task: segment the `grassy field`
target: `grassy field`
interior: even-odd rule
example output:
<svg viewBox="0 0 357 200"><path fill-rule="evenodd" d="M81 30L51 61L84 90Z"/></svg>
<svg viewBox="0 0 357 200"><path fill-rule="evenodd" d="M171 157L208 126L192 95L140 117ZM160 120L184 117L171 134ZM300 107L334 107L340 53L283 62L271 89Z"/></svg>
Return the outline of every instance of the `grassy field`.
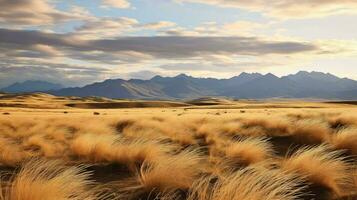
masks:
<svg viewBox="0 0 357 200"><path fill-rule="evenodd" d="M191 200L280 200L309 199L328 200L357 199L357 106L350 102L335 102L329 103L279 100L263 101L239 101L205 98L187 102L114 100L98 98L65 98L42 94L20 95L4 95L0 96L0 155L1 187L0 200L50 200L113 199L134 200L138 199Z"/></svg>

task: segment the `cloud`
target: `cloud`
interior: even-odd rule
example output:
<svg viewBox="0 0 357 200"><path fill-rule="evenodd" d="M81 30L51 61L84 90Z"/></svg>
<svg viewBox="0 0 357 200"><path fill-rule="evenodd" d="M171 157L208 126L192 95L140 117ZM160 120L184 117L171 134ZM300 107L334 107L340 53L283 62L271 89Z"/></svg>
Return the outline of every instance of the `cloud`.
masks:
<svg viewBox="0 0 357 200"><path fill-rule="evenodd" d="M21 55L15 54L11 56L9 52L3 53L4 52L0 47L0 88L11 84L15 82L19 82L29 80L43 80L60 83L67 86L82 85L89 82L101 80L107 78L113 73L110 68L108 68L87 63L85 64L78 62L71 63L70 59L64 57L60 59L55 59L51 57L46 57L42 55ZM39 47L43 48L47 51L47 47ZM36 54L33 51L32 54Z"/></svg>
<svg viewBox="0 0 357 200"><path fill-rule="evenodd" d="M104 18L94 18L87 20L80 26L76 28L72 34L79 36L83 39L83 38L88 39L97 39L104 38L108 39L117 37L124 34L135 33L142 30L159 30L171 27L176 26L176 24L172 22L166 21L162 21L149 23L145 23L141 24L137 19L124 17L114 18L102 17Z"/></svg>
<svg viewBox="0 0 357 200"><path fill-rule="evenodd" d="M350 53L356 55L356 45L345 41L335 41L331 43L327 41L307 42L296 40L241 36L160 36L138 37L114 37L110 39L96 38L89 38L71 33L51 33L39 31L0 29L0 64L2 75L2 82L10 80L42 78L38 75L45 74L46 80L63 80L68 83L81 84L116 76L120 74L130 77L145 77L145 72L137 74L133 72L140 71L153 71L164 74L172 74L178 72L185 72L194 75L222 75L244 70L248 71L253 69L257 71L271 67L288 67L298 63L305 64L307 59L343 55ZM16 79L16 73L21 75Z"/></svg>
<svg viewBox="0 0 357 200"><path fill-rule="evenodd" d="M76 29L74 34L80 35L86 37L87 39L96 38L109 38L117 36L125 32L128 32L133 31L135 25L139 24L139 23L136 19L124 17L119 17L121 18L97 18L90 20L86 21L84 24L77 28Z"/></svg>
<svg viewBox="0 0 357 200"><path fill-rule="evenodd" d="M54 25L52 24L73 20L86 18L88 13L83 9L79 9L79 7L74 7L69 11L61 11L57 9L47 0L0 0L0 23L10 25L34 26L39 25Z"/></svg>
<svg viewBox="0 0 357 200"><path fill-rule="evenodd" d="M256 35L258 31L265 29L271 24L268 23L264 24L251 21L246 21L240 20L240 21L229 23L219 24L215 22L207 22L200 25L191 29L175 26L171 28L164 30L158 30L165 35L178 36L238 36L236 35L243 36L251 36Z"/></svg>
<svg viewBox="0 0 357 200"><path fill-rule="evenodd" d="M68 56L72 59L80 60L99 64L116 65L126 64L131 63L140 64L146 60L150 60L154 59L152 56L144 53L133 51L108 52L102 51L70 51L72 52L68 52Z"/></svg>
<svg viewBox="0 0 357 200"><path fill-rule="evenodd" d="M155 30L171 27L176 26L176 23L175 23L168 21L158 21L160 22L156 22L144 24L140 26L143 29L148 29Z"/></svg>
<svg viewBox="0 0 357 200"><path fill-rule="evenodd" d="M329 38L323 41L317 32L312 40L289 37L281 36L281 30L297 29L293 21L316 21L317 26L310 26L312 31L321 26L321 19L295 20L284 21L288 26L278 26L281 21L270 18L261 18L262 22L248 21L211 22L207 22L194 26L197 21L185 23L185 28L180 25L170 21L150 21L140 22L135 17L143 18L131 11L109 10L99 10L108 12L95 12L91 14L86 8L71 3L55 0L0 0L0 82L30 79L44 79L79 84L89 81L119 76L145 78L157 74L171 75L180 72L217 76L242 71L285 68L290 70L292 66L303 65L317 59L352 57L357 55L357 43L351 35L351 40L333 40ZM280 19L318 17L339 14L357 14L357 2L353 0L304 0L300 1L290 0L177 0L175 1L201 3L224 7L231 7L261 13L265 16L276 17ZM134 9L129 0L99 0L107 8ZM326 18L326 32L330 30L331 26L335 23ZM89 10L99 9L85 4ZM141 5L138 9L152 9ZM159 14L155 18L165 19ZM111 11L121 11L115 14ZM130 17L124 17L126 12ZM244 19L256 20L248 17Z"/></svg>
<svg viewBox="0 0 357 200"><path fill-rule="evenodd" d="M305 52L317 51L318 47L314 45L301 42L281 41L266 41L253 37L200 37L182 36L184 37L176 36L155 36L153 37L124 37L111 40L95 40L90 42L92 48L94 48L109 52L116 51L136 51L152 55L158 58L185 58L210 54L227 54L250 55L254 55L258 56L272 54L285 54L283 55Z"/></svg>
<svg viewBox="0 0 357 200"><path fill-rule="evenodd" d="M17 49L16 45L21 45L22 47L26 47L39 44L42 45L54 46L59 47L75 45L76 41L68 37L65 36L67 35L52 33L46 33L38 31L16 30L4 29L0 29L0 44L2 45L14 45ZM11 46L7 47L11 48Z"/></svg>
<svg viewBox="0 0 357 200"><path fill-rule="evenodd" d="M188 63L183 63L165 64L157 67L168 71L183 72L187 71L200 72L206 72L227 73L234 73L238 71L243 71L260 70L265 67L271 66L273 64L277 64L275 63L266 63L262 67L261 63L253 62L247 62L237 63L233 65L228 66L220 64L205 63L201 63L192 62Z"/></svg>
<svg viewBox="0 0 357 200"><path fill-rule="evenodd" d="M192 30L186 29L188 28L178 27L173 27L166 30L162 30L158 32L162 34L164 35L173 36L199 36L200 34L199 32ZM206 33L203 35L207 35L207 31Z"/></svg>
<svg viewBox="0 0 357 200"><path fill-rule="evenodd" d="M141 71L131 72L126 75L126 76L134 79L138 79L147 80L153 78L155 76L160 74L160 72L158 71L143 70Z"/></svg>
<svg viewBox="0 0 357 200"><path fill-rule="evenodd" d="M273 54L280 54L285 55L298 53L318 51L319 47L313 44L303 42L289 41L271 41L265 40L255 37L203 37L181 36L163 36L141 37L122 37L111 39L84 40L64 34L45 33L37 31L30 31L16 30L0 29L0 45L13 46L17 48L22 48L35 45L45 45L68 50L80 52L88 52L95 51L109 53L138 52L138 55L150 55L156 58L188 58L202 55L219 54L253 55L258 56Z"/></svg>
<svg viewBox="0 0 357 200"><path fill-rule="evenodd" d="M125 8L129 8L130 6L130 5L129 1L125 0L102 0L103 4L106 6L108 6L122 9Z"/></svg>
<svg viewBox="0 0 357 200"><path fill-rule="evenodd" d="M330 15L343 14L357 14L357 1L353 0L304 0L300 1L294 0L273 0L269 1L265 0L175 0L178 2L183 2L200 3L213 5L223 7L233 7L247 10L255 12L260 12L266 15L279 18L302 18L321 17Z"/></svg>
<svg viewBox="0 0 357 200"><path fill-rule="evenodd" d="M45 56L52 57L62 56L63 55L61 51L58 50L54 47L46 45L41 44L37 44L33 46L33 50L39 52L43 53Z"/></svg>

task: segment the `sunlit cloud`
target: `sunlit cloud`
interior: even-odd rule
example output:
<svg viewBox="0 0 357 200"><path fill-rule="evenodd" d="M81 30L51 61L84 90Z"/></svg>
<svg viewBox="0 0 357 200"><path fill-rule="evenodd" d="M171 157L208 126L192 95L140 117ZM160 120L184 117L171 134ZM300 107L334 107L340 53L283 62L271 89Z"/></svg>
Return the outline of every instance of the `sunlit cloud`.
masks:
<svg viewBox="0 0 357 200"><path fill-rule="evenodd" d="M16 25L29 26L40 25L42 26L47 25L74 20L78 20L86 18L88 14L85 9L81 9L75 6L70 10L66 11L62 11L58 9L49 2L51 1L45 0L0 0L0 23L7 25Z"/></svg>
<svg viewBox="0 0 357 200"><path fill-rule="evenodd" d="M129 8L130 6L130 2L126 0L102 0L102 1L105 6L109 6L111 7L123 9L124 8Z"/></svg>
<svg viewBox="0 0 357 200"><path fill-rule="evenodd" d="M243 9L255 12L259 12L265 15L280 18L302 18L321 17L330 15L345 14L357 14L357 2L354 0L310 0L306 1L286 0L273 0L269 1L263 0L175 0L178 2L187 2L207 4L223 7L231 7Z"/></svg>
<svg viewBox="0 0 357 200"><path fill-rule="evenodd" d="M257 35L258 31L268 28L270 24L264 24L251 21L245 21L241 20L235 22L229 23L219 24L215 22L207 22L195 27L191 29L177 26L169 27L165 30L160 31L163 35L184 36L252 36Z"/></svg>
<svg viewBox="0 0 357 200"><path fill-rule="evenodd" d="M144 30L152 30L154 31L172 27L177 25L175 23L167 21L163 21L148 23L141 23L137 20L132 18L123 17L115 18L109 18L105 17L103 18L94 18L84 21L82 25L76 28L72 34L80 37L83 39L95 39L104 38L108 39L113 38L124 35L129 35L127 34L133 33Z"/></svg>
<svg viewBox="0 0 357 200"><path fill-rule="evenodd" d="M353 72L357 61L353 61L357 55L357 38L354 38L352 24L357 18L357 3L350 0L342 1L332 0L324 1L320 0L304 1L281 0L267 1L258 0L246 1L220 0L185 0L159 1L153 6L146 1L104 0L90 2L82 1L75 2L44 0L0 0L0 57L1 77L0 85L20 79L43 79L66 83L81 84L111 78L148 78L156 74L173 76L181 72L197 76L229 77L244 71L273 72L277 74L284 74L302 69L312 68L318 71L335 71L341 66ZM197 17L192 8L206 10ZM15 73L27 75L17 78ZM322 23L325 29L317 31ZM39 76L41 70L46 76ZM333 29L342 26L341 30ZM185 15L192 14L188 19ZM351 78L354 73L348 73Z"/></svg>

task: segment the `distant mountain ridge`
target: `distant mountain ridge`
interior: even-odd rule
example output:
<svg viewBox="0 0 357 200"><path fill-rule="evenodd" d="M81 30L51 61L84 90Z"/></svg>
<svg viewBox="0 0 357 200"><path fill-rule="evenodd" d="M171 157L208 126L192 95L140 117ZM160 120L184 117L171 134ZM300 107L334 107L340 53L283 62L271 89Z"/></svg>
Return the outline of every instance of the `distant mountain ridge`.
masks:
<svg viewBox="0 0 357 200"><path fill-rule="evenodd" d="M17 82L8 86L4 88L0 89L0 91L4 92L13 93L20 93L39 92L45 92L51 90L58 90L64 87L60 84L53 83L45 81L33 80L29 80L27 81L21 82Z"/></svg>
<svg viewBox="0 0 357 200"><path fill-rule="evenodd" d="M57 90L51 90L51 94L62 96L98 96L112 98L147 99L188 99L197 98L205 96L221 96L235 98L253 99L274 98L302 98L337 99L353 100L357 99L357 81L345 78L340 78L329 73L300 71L298 73L281 77L280 78L270 73L265 75L257 73L242 73L238 76L227 79L203 78L197 78L183 74L173 77L168 77L156 76L149 80L131 79L132 80L115 79L111 79L87 85L83 87L68 88Z"/></svg>
<svg viewBox="0 0 357 200"><path fill-rule="evenodd" d="M102 82L98 82L81 87L65 88L58 84L51 83L44 81L26 81L22 83L16 83L0 90L0 91L12 93L35 92L45 92L60 96L77 96L81 97L94 96L113 98L140 99L191 99L209 96L214 96L235 98L248 99L281 98L307 98L328 99L357 100L357 81L345 78L340 78L329 73L300 71L300 72L282 77L278 77L270 73L264 75L259 73L246 73L244 72L237 76L227 79L203 78L197 78L183 74L173 77L168 77L156 76L149 80L132 79L128 80L118 79L109 79Z"/></svg>

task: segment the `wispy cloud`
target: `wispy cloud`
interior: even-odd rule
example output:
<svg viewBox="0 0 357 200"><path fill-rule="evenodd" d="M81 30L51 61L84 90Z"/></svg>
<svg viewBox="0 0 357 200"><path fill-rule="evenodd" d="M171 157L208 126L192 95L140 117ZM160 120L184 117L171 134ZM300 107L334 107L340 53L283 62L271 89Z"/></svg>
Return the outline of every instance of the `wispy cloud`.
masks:
<svg viewBox="0 0 357 200"><path fill-rule="evenodd" d="M106 38L107 39L113 38L124 35L144 30L151 30L155 31L176 26L176 24L172 22L168 21L162 21L147 23L141 23L137 20L133 18L122 17L114 18L103 17L101 18L94 18L83 20L83 24L76 28L72 34L80 36L81 38L92 39Z"/></svg>
<svg viewBox="0 0 357 200"><path fill-rule="evenodd" d="M88 13L84 10L77 7L72 7L72 10L64 11L59 10L54 7L48 0L0 0L0 23L7 25L18 25L27 26L42 25L40 26L49 25L54 25L52 24L73 20L77 20L86 18Z"/></svg>
<svg viewBox="0 0 357 200"><path fill-rule="evenodd" d="M103 4L106 6L108 6L122 9L125 8L129 8L131 5L129 1L125 0L102 0Z"/></svg>
<svg viewBox="0 0 357 200"><path fill-rule="evenodd" d="M318 51L320 47L305 42L264 40L256 37L203 37L181 36L163 36L141 37L121 37L113 39L106 39L84 40L77 37L71 37L71 35L63 34L46 33L38 31L14 30L0 29L0 44L7 44L11 50L11 44L15 49L24 48L28 48L37 45L44 45L49 47L58 48L81 52L86 51L98 51L110 53L119 52L137 52L150 55L159 58L185 58L208 54L226 54L253 55L257 56L271 54L285 54L283 55L305 52Z"/></svg>
<svg viewBox="0 0 357 200"><path fill-rule="evenodd" d="M291 0L273 0L269 1L263 0L175 0L178 2L188 2L208 4L223 7L233 7L247 10L255 12L259 12L265 15L280 18L304 18L319 17L331 15L342 14L357 14L357 2L354 0L305 0L301 1Z"/></svg>
<svg viewBox="0 0 357 200"><path fill-rule="evenodd" d="M229 23L219 24L215 22L207 22L192 28L187 28L176 26L169 27L164 30L159 30L159 32L165 35L178 36L238 36L236 35L243 36L251 36L258 35L257 33L262 30L268 28L270 24L256 23L258 22L240 20L240 21L233 22Z"/></svg>

